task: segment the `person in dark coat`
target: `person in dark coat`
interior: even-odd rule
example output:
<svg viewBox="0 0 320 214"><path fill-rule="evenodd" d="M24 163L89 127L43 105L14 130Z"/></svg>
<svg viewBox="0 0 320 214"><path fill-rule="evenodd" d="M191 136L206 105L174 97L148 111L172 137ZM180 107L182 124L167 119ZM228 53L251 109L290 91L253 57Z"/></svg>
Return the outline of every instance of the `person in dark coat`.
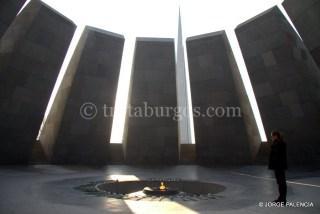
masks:
<svg viewBox="0 0 320 214"><path fill-rule="evenodd" d="M287 188L286 181L285 170L287 170L287 157L286 144L283 140L281 134L277 131L273 131L271 134L271 138L272 140L271 145L271 149L269 159L269 163L268 167L269 169L274 171L275 177L278 185L279 195L279 197L273 202L282 202L286 203Z"/></svg>

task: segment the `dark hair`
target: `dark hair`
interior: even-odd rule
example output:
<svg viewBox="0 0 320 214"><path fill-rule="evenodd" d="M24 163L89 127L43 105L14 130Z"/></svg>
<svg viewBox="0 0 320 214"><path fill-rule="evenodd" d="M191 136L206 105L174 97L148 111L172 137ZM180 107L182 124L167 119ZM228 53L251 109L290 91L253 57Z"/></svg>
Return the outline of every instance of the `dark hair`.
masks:
<svg viewBox="0 0 320 214"><path fill-rule="evenodd" d="M280 132L278 131L272 131L271 134L272 136L276 136L280 139L282 139L282 136Z"/></svg>

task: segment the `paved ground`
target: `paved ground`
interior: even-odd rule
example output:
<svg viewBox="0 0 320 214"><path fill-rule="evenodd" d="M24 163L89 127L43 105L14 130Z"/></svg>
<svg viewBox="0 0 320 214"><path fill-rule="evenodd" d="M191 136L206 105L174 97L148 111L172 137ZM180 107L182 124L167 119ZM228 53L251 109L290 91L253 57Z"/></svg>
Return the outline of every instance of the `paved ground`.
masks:
<svg viewBox="0 0 320 214"><path fill-rule="evenodd" d="M288 207L265 207L265 203L276 198L276 184L272 174L265 166L250 166L224 169L220 168L210 168L193 165L184 166L143 168L120 165L112 165L101 168L95 168L68 166L42 165L34 165L22 167L0 167L0 214L58 214L63 213L90 214L115 212L120 213L238 213L250 214L257 213L320 213L320 170L292 169L288 171L288 201L293 203ZM177 202L173 201L138 201L113 199L102 197L91 196L74 189L74 187L88 182L106 179L149 179L152 178L176 178L206 181L224 185L227 189L217 194L218 198L213 200ZM311 201L314 207L292 207L298 205L297 202L310 202L305 206L312 206ZM258 205L262 201L262 208Z"/></svg>

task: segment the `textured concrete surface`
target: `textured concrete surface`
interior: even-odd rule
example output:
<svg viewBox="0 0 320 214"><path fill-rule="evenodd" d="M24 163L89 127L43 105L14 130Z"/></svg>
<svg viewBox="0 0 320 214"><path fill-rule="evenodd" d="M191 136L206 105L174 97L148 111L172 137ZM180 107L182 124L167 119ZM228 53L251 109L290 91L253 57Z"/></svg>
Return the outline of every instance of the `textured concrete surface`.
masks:
<svg viewBox="0 0 320 214"><path fill-rule="evenodd" d="M173 39L137 38L134 56L134 63L132 72L130 99L130 106L132 106L131 116L127 114L126 135L124 139L125 143L125 158L128 163L139 163L152 164L150 163L169 164L175 163L179 160L178 143L178 123L174 118L175 115L173 110L169 110L169 114L164 113L161 117L160 108L162 107L177 108L176 79L175 66L174 43ZM135 108L140 108L145 113L145 105L153 109L154 114L135 114ZM155 113L158 107L159 114Z"/></svg>
<svg viewBox="0 0 320 214"><path fill-rule="evenodd" d="M237 114L232 118L232 113L219 116L219 114L211 116L207 113L207 109L212 108L222 108L226 110L229 106L241 109L240 98L247 99L243 102L248 102L246 95L237 91L244 85L240 85L241 80L239 72L236 67L225 32L219 32L187 38L187 48L189 67L192 103L194 109L201 108L201 116L194 112L194 123L197 158L200 163L236 163L247 162L251 160L250 145L250 137L258 136L255 132L247 133L243 115ZM251 148L256 154L259 144L259 139L255 138ZM250 118L254 115L246 115ZM240 83L235 83L236 79ZM214 111L210 110L210 114Z"/></svg>
<svg viewBox="0 0 320 214"><path fill-rule="evenodd" d="M318 131L320 127L319 119L320 117L320 84L319 71L312 58L290 25L279 10L275 7L242 24L236 28L236 32L247 67L265 129L268 134L273 130L278 129L283 132L285 139L288 144L288 158L291 164L308 163L317 165L320 161L319 157L320 148L319 144L320 138Z"/></svg>
<svg viewBox="0 0 320 214"><path fill-rule="evenodd" d="M53 88L68 47L76 26L69 20L46 5L38 1L32 1L17 17L1 39L0 44L0 134L1 141L0 162L14 163L17 162L26 162L31 151L32 145L35 141Z"/></svg>
<svg viewBox="0 0 320 214"><path fill-rule="evenodd" d="M320 27L319 29L320 23L320 0L303 0L305 1L297 0L286 0L282 3L292 21L299 33L308 49L309 49L311 53L320 68Z"/></svg>
<svg viewBox="0 0 320 214"><path fill-rule="evenodd" d="M195 164L196 162L196 145L194 144L181 144L180 147L180 158L179 163L182 164Z"/></svg>
<svg viewBox="0 0 320 214"><path fill-rule="evenodd" d="M114 107L117 88L124 42L124 36L87 26L84 30L69 65L56 97L52 108L40 137L40 141L47 155L53 163L102 164L107 162L109 154L108 153L113 118L111 110Z"/></svg>
<svg viewBox="0 0 320 214"><path fill-rule="evenodd" d="M267 203L277 198L277 189L273 174L263 166L245 166L237 168L207 168L194 165L187 166L161 167L144 168L140 167L131 167L120 165L111 165L100 168L91 168L68 166L38 165L25 167L0 167L0 176L1 189L0 198L0 213L20 214L67 213L74 214L103 213L215 213L232 214L236 213L243 214L267 214L271 213L280 214L318 214L320 210L319 204L320 184L320 171L313 169L292 169L287 172L288 184L288 202L314 202L314 207L263 207L259 207L259 202ZM121 180L154 179L178 179L202 181L215 183L227 187L224 191L217 194L215 200L187 201L145 201L121 200L104 197L97 197L75 190L74 187L93 181L99 181L108 179Z"/></svg>
<svg viewBox="0 0 320 214"><path fill-rule="evenodd" d="M26 1L27 0L9 0L11 1L5 0L0 0L0 38L1 38L16 16L23 5Z"/></svg>

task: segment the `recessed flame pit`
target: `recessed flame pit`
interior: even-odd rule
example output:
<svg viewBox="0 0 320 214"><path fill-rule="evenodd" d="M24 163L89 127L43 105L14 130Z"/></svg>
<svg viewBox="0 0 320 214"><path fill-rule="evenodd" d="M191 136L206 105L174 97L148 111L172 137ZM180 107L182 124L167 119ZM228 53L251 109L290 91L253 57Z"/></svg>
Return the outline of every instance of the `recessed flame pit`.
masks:
<svg viewBox="0 0 320 214"><path fill-rule="evenodd" d="M163 179L155 180L151 180L119 181L115 180L111 180L92 182L74 188L80 190L90 195L103 196L111 198L115 198L125 200L148 201L194 201L216 199L222 196L216 195L223 191L224 191L225 187L219 184L214 183L197 181L179 180L165 180Z"/></svg>
<svg viewBox="0 0 320 214"><path fill-rule="evenodd" d="M179 193L178 189L168 187L164 185L164 181L163 183L162 181L159 187L146 187L143 189L143 193L147 195L156 196L162 196L175 195Z"/></svg>

